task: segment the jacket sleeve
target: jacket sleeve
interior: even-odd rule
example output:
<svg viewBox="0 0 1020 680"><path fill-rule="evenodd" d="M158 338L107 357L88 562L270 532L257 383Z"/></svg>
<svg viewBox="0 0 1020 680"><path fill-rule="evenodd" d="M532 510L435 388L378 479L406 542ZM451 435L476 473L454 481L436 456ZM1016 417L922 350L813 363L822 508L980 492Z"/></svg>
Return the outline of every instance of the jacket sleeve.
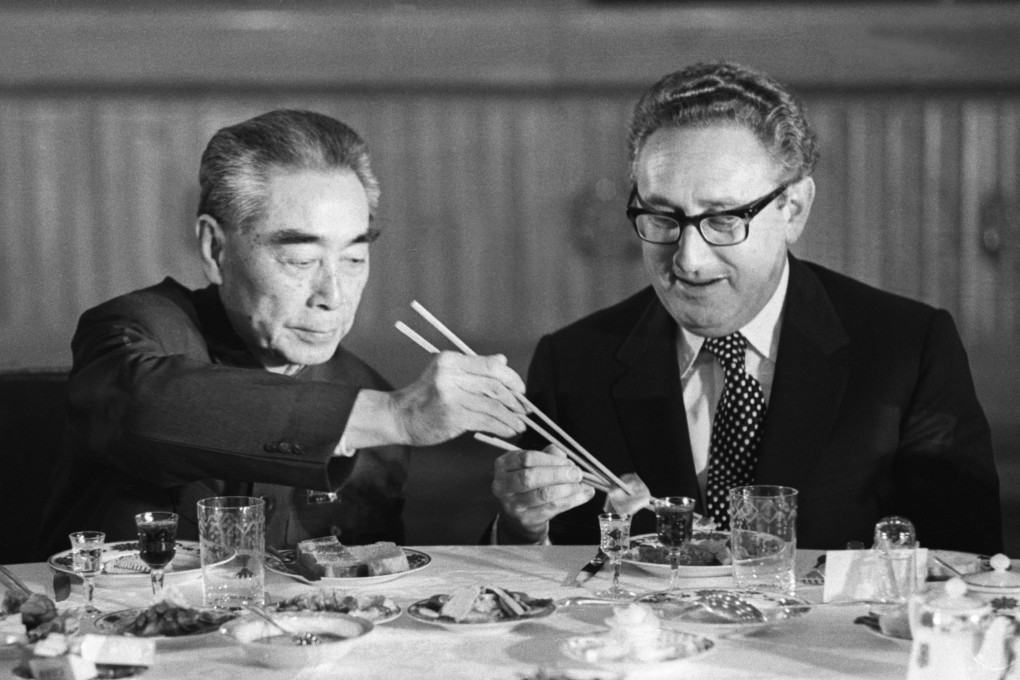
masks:
<svg viewBox="0 0 1020 680"><path fill-rule="evenodd" d="M352 460L332 457L359 389L336 383L304 381L258 369L213 365L198 327L188 315L169 303L142 310L116 301L84 313L72 344L74 364L69 382L69 420L72 436L97 460L163 489L204 478L266 482L320 489L334 488L345 478L353 464Z"/></svg>
<svg viewBox="0 0 1020 680"><path fill-rule="evenodd" d="M989 426L977 399L964 347L950 315L942 309L933 315L920 359L918 382L904 417L895 471L897 494L902 514L915 520L919 541L925 546L993 554L1002 550L1002 529L998 478L994 463Z"/></svg>

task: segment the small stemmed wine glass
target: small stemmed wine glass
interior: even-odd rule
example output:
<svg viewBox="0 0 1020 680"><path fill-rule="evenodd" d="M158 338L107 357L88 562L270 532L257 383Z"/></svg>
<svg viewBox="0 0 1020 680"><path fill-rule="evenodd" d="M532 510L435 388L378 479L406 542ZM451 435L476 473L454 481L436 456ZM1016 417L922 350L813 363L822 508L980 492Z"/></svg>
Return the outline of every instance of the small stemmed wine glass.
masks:
<svg viewBox="0 0 1020 680"><path fill-rule="evenodd" d="M160 600L163 592L164 570L176 554L176 534L178 522L178 515L171 512L145 512L135 516L139 545L139 556L150 568L151 583L154 599Z"/></svg>
<svg viewBox="0 0 1020 680"><path fill-rule="evenodd" d="M678 570L680 549L691 540L693 528L693 514L696 502L693 498L677 496L668 496L660 499L653 506L656 515L658 541L669 550L671 573L669 591L679 590L679 579Z"/></svg>
<svg viewBox="0 0 1020 680"><path fill-rule="evenodd" d="M69 534L72 549L72 568L77 575L82 578L85 586L87 602L83 612L90 617L100 612L93 604L94 590L95 586L94 579L102 570L102 554L105 541L105 533L98 531L82 531Z"/></svg>
<svg viewBox="0 0 1020 680"><path fill-rule="evenodd" d="M631 519L630 514L621 514L608 512L599 515L601 538L600 548L608 557L612 570L612 586L608 589L595 594L599 597L616 600L629 600L634 598L635 594L620 587L619 582L620 565L622 556L629 546Z"/></svg>

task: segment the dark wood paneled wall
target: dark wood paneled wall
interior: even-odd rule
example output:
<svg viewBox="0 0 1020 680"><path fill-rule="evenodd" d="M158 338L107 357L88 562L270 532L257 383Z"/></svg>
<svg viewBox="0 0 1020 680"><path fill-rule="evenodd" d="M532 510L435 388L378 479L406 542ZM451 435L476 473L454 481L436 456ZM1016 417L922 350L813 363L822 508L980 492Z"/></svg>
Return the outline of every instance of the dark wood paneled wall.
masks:
<svg viewBox="0 0 1020 680"><path fill-rule="evenodd" d="M817 202L797 253L883 287L950 309L964 334L985 408L994 423L1012 546L1020 546L1016 489L1020 336L1020 16L1015 3L952 5L732 5L677 10L656 5L600 10L578 0L467 4L418 9L399 3L346 3L338 9L302 9L267 0L266 9L145 8L159 3L124 3L105 9L66 2L53 9L0 9L0 367L67 364L69 342L79 312L109 297L172 275L193 286L202 284L192 241L199 153L214 130L277 106L307 107L338 116L367 137L384 190L380 216L385 235L373 248L373 272L350 344L397 383L411 378L426 361L392 326L397 319L415 322L408 302L419 299L480 351L504 351L522 372L538 336L643 286L637 245L621 212L627 191L624 137L629 108L642 89L659 76L691 60L725 57L755 65L800 90L822 140ZM492 457L468 441L414 457L407 515L409 540L415 543L472 543L494 508L489 487Z"/></svg>
<svg viewBox="0 0 1020 680"><path fill-rule="evenodd" d="M337 116L359 129L369 141L384 190L380 219L386 234L373 253L373 274L352 342L389 357L404 342L391 328L416 298L480 346L525 359L538 335L623 296L644 284L636 246L621 211L626 189L624 135L629 108L642 88L664 72L695 59L726 56L761 67L800 90L822 138L823 159L817 174L819 193L811 224L796 252L872 283L952 310L973 353L1011 358L1018 336L1018 175L1020 171L1020 13L1011 5L808 8L802 6L600 10L564 0L539 6L431 9L270 10L0 10L0 290L0 361L5 365L66 363L68 342L78 313L109 296L171 276L200 285L192 244L197 158L215 129L277 106L308 107Z"/></svg>

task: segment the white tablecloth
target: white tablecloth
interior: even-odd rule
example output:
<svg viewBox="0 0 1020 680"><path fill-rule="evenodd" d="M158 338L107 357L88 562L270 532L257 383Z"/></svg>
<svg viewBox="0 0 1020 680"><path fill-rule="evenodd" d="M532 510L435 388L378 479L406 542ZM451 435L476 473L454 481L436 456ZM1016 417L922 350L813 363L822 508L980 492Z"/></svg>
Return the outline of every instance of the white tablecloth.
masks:
<svg viewBox="0 0 1020 680"><path fill-rule="evenodd" d="M377 626L339 665L295 672L275 671L253 665L231 641L216 635L158 651L156 664L141 677L151 680L163 678L193 678L200 680L303 678L385 678L499 680L519 680L536 676L541 671L586 671L577 677L620 677L569 660L559 648L567 637L605 630L604 619L613 612L607 605L563 608L544 618L494 630L460 633L414 621L405 613L395 621ZM694 660L649 667L636 666L627 672L626 678L657 677L724 680L801 678L819 680L842 678L905 679L910 643L880 637L852 620L866 612L864 607L817 608L796 620L747 636L718 639L716 649ZM565 575L595 554L594 546L432 546L416 548L433 556L430 566L397 579L358 590L392 596L402 607L436 593L447 592L457 586L480 582L528 592L532 596L558 598L606 588L611 574L607 567L581 589L559 586ZM111 587L103 581L97 589L96 603L103 612L151 605L151 593L145 579L136 585ZM668 572L647 572L633 565L623 565L621 584L637 592L663 589ZM12 571L34 589L52 594L52 570L44 563L11 566ZM284 576L268 573L267 590L274 599L293 596L311 587ZM177 586L195 604L200 602L200 584L193 580ZM801 551L798 555L798 575L805 573L819 552ZM690 587L728 585L728 578L686 580ZM85 598L80 586L74 587L70 598L58 606L80 606ZM16 616L0 621L0 632L23 631ZM821 587L803 587L800 595L814 602L821 599ZM0 677L8 677L17 660L1 659Z"/></svg>

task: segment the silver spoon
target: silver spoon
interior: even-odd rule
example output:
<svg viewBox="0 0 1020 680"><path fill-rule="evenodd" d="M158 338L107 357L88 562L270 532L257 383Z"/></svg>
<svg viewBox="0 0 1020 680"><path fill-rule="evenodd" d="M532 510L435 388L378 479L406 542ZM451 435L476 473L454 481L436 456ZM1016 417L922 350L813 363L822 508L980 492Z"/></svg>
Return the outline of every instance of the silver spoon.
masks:
<svg viewBox="0 0 1020 680"><path fill-rule="evenodd" d="M255 614L268 622L283 633L291 637L296 645L303 646L321 644L321 639L317 634L310 632L304 632L299 634L291 632L282 626L266 612L256 607L250 606L246 609Z"/></svg>

